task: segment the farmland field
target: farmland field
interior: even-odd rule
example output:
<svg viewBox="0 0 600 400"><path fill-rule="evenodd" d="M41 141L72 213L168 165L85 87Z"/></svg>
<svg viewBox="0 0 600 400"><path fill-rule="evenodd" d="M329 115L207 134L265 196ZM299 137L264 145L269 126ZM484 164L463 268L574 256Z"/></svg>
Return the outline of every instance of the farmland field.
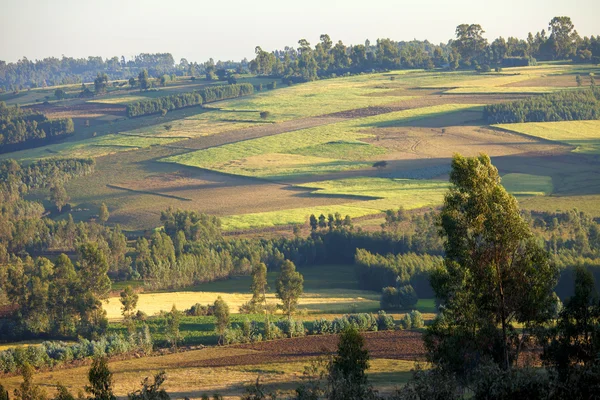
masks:
<svg viewBox="0 0 600 400"><path fill-rule="evenodd" d="M340 180L339 188L353 179L416 179L415 184L427 185L430 179L446 181L450 157L456 152L471 156L483 152L491 155L503 174L517 174L506 180L526 205L547 208L553 196L581 196L581 186L573 176L594 177L588 164L552 156L567 153L576 146L583 155L596 152L596 121L569 122L546 126L512 124L501 129L487 126L481 118L481 105L522 98L523 93L499 93L506 88L518 90L532 88L567 88L576 86L572 74L589 72L586 66L546 65L538 67L504 69L502 73L478 74L467 72L440 73L421 71L405 71L331 79L260 92L246 98L223 101L205 108L195 107L169 112L165 117L153 116L130 119L119 117L111 123L90 117L90 128L79 125L74 136L61 143L2 155L24 161L54 157L91 156L98 162L94 176L72 180L67 186L72 206L80 210L73 215L76 220L84 220L93 215L103 201L110 207L112 223L119 223L124 229L138 231L158 226L160 212L168 207L196 210L221 216L225 230L238 231L304 224L310 214L340 213L354 217L374 216L388 208L415 208L435 206L441 199L442 187L436 192L398 189L376 199L356 196L357 185L339 193L322 190L316 194L309 188L319 188L322 180L329 186ZM111 106L94 102L140 95L139 91L120 90L86 104L86 113L94 113L94 107ZM163 91L191 89L196 84L172 82ZM53 106L52 111L64 117L78 108ZM487 89L474 94L448 94L451 89L480 90ZM585 195L596 195L596 188L593 177ZM374 168L373 163L385 160L386 167ZM594 202L584 200L596 215ZM260 111L270 111L266 119L260 118ZM43 191L32 195L43 200ZM525 175L543 176L542 181Z"/></svg>
<svg viewBox="0 0 600 400"><path fill-rule="evenodd" d="M111 362L110 367L114 374L114 388L116 396L123 396L138 388L138 384L143 378L166 369L168 378L164 386L169 394L179 397L199 398L204 393L211 395L217 391L228 399L238 398L244 392L244 386L253 383L258 376L268 388L277 388L284 394L291 394L300 381L304 367L315 357L329 354L336 349L337 335L325 335L266 342L247 345L235 345L222 348L211 348L157 356ZM396 386L406 382L417 360L423 360L423 346L418 332L399 331L395 332L377 332L365 334L367 347L371 355L369 377L377 388L386 394L393 391ZM82 389L87 382L88 366L37 373L34 381L50 393L54 393L56 381L60 381L73 392ZM12 391L21 381L20 376L3 379L4 388Z"/></svg>
<svg viewBox="0 0 600 400"><path fill-rule="evenodd" d="M591 121L572 121L546 122L538 123L534 122L510 124L495 125L500 128L552 141L555 141L574 146L574 152L585 154L589 154L596 155L600 154L600 121L595 120Z"/></svg>

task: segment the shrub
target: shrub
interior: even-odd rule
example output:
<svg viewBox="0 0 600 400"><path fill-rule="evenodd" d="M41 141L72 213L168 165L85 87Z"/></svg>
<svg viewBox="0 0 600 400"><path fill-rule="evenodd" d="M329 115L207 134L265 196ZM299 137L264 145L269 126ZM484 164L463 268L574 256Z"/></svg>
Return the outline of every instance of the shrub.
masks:
<svg viewBox="0 0 600 400"><path fill-rule="evenodd" d="M409 329L412 327L412 323L411 318L409 314L405 314L403 318L400 321L400 325L401 329Z"/></svg>
<svg viewBox="0 0 600 400"><path fill-rule="evenodd" d="M265 339L268 340L272 340L281 338L285 337L284 333L282 331L278 326L278 325L272 322L268 324L269 328L265 330Z"/></svg>
<svg viewBox="0 0 600 400"><path fill-rule="evenodd" d="M348 316L348 320L352 326L356 327L358 331L377 331L378 327L377 320L373 314L367 313L362 313L358 314L352 314Z"/></svg>
<svg viewBox="0 0 600 400"><path fill-rule="evenodd" d="M277 322L277 326L281 331L285 335L289 337L295 337L304 336L306 332L305 331L304 325L302 321L297 321L293 319L284 319Z"/></svg>
<svg viewBox="0 0 600 400"><path fill-rule="evenodd" d="M268 111L261 111L260 113L260 117L261 119L265 119L269 118L270 114L270 112Z"/></svg>
<svg viewBox="0 0 600 400"><path fill-rule="evenodd" d="M185 311L186 315L191 316L204 316L213 315L214 313L214 306L207 305L203 305L199 303L196 303L189 309Z"/></svg>
<svg viewBox="0 0 600 400"><path fill-rule="evenodd" d="M0 369L2 372L9 373L15 372L17 368L17 364L14 357L14 351L11 350L13 349L10 349L0 352Z"/></svg>
<svg viewBox="0 0 600 400"><path fill-rule="evenodd" d="M231 327L233 328L228 328L224 330L223 335L223 343L227 345L228 344L242 343L243 341L243 337L242 330L239 328L235 328Z"/></svg>
<svg viewBox="0 0 600 400"><path fill-rule="evenodd" d="M312 325L312 330L311 328L310 334L314 335L318 335L331 333L332 329L332 327L331 323L327 320L323 318L314 321Z"/></svg>
<svg viewBox="0 0 600 400"><path fill-rule="evenodd" d="M393 330L395 326L394 320L392 316L385 313L386 312L382 310L378 312L377 320L378 330L382 331L383 330Z"/></svg>
<svg viewBox="0 0 600 400"><path fill-rule="evenodd" d="M414 329L418 329L423 327L424 326L424 322L422 316L422 315L419 311L415 310L414 310L410 312L409 317L410 315L411 327Z"/></svg>
<svg viewBox="0 0 600 400"><path fill-rule="evenodd" d="M134 318L139 321L146 321L148 316L147 315L146 313L141 310L138 310Z"/></svg>

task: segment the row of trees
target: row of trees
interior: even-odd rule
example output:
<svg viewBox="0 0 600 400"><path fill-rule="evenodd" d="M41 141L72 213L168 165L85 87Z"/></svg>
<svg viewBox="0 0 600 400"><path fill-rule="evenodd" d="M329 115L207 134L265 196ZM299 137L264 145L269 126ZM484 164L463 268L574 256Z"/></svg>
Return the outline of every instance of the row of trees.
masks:
<svg viewBox="0 0 600 400"><path fill-rule="evenodd" d="M49 120L44 114L25 111L16 106L12 107L7 106L4 102L0 102L0 153L20 149L28 148L50 143L74 132L74 126L72 120L69 118Z"/></svg>
<svg viewBox="0 0 600 400"><path fill-rule="evenodd" d="M483 115L488 124L560 121L583 120L591 120L600 119L600 89L593 87L591 89L568 91L562 91L555 93L532 97L507 103L488 105L484 107Z"/></svg>
<svg viewBox="0 0 600 400"><path fill-rule="evenodd" d="M308 81L323 77L368 71L375 69L426 68L445 67L450 69L465 68L473 68L488 71L492 68L529 65L535 62L536 58L541 60L572 59L578 62L600 62L600 38L595 36L581 38L574 29L574 25L569 17L554 17L549 24L549 35L543 30L534 35L530 33L526 40L510 37L506 39L499 37L490 44L483 35L485 32L479 24L460 24L455 31L456 38L445 44L435 45L427 41L398 42L381 38L374 43L367 40L364 45L345 46L340 40L335 45L328 34L320 35L320 42L313 47L304 38L298 42L299 48L287 47L283 50L268 52L259 47L255 49L256 57L249 64L250 70L256 74L282 77L294 81Z"/></svg>
<svg viewBox="0 0 600 400"><path fill-rule="evenodd" d="M135 102L127 105L126 112L129 118L160 113L165 113L169 111L202 104L249 95L254 92L254 88L252 84L246 83L241 84L236 84L206 87L198 91L187 93L183 93Z"/></svg>

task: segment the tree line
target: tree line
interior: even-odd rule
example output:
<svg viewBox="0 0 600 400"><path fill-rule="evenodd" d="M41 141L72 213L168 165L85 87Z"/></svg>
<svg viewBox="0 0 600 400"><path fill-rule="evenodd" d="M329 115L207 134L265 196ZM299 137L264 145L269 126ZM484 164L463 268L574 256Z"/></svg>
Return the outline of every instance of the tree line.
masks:
<svg viewBox="0 0 600 400"><path fill-rule="evenodd" d="M7 106L4 102L0 102L0 153L38 146L48 144L65 137L74 132L74 126L71 118L67 118L49 120L44 114L23 110L17 106L13 107Z"/></svg>
<svg viewBox="0 0 600 400"><path fill-rule="evenodd" d="M254 85L247 83L236 84L206 87L198 91L194 91L189 93L183 93L135 102L127 105L126 113L129 118L160 113L165 113L169 111L202 104L249 95L254 92Z"/></svg>
<svg viewBox="0 0 600 400"><path fill-rule="evenodd" d="M593 120L600 119L600 89L593 87L589 89L569 90L537 96L511 102L484 106L483 116L488 124L561 121L584 120Z"/></svg>
<svg viewBox="0 0 600 400"><path fill-rule="evenodd" d="M490 43L482 36L485 32L479 24L462 24L456 27L455 37L446 44L435 45L427 41L396 42L388 38L381 38L372 44L368 39L362 44L347 46L341 41L334 43L328 34L320 35L320 41L313 48L306 39L298 40L298 48L286 46L283 50L268 52L257 46L255 50L256 56L249 64L250 71L262 75L284 78L286 82L312 81L316 79L370 71L407 68L444 68L452 70L460 68L474 69L486 72L494 68L533 65L537 60L558 60L571 59L575 62L600 63L600 37L579 37L570 18L562 16L553 18L549 23L548 34L545 29L535 34L529 33L526 40L510 37L506 39L499 37Z"/></svg>
<svg viewBox="0 0 600 400"><path fill-rule="evenodd" d="M50 57L40 60L32 61L25 57L14 63L8 63L0 60L0 88L4 88L4 90L17 91L24 88L31 88L92 82L100 74L106 74L111 79L125 79L130 76L138 73L143 69L147 69L153 77L172 73L176 71L174 58L170 53L141 53L128 60L123 56L104 59L101 57L93 56L78 59L64 56L60 58Z"/></svg>

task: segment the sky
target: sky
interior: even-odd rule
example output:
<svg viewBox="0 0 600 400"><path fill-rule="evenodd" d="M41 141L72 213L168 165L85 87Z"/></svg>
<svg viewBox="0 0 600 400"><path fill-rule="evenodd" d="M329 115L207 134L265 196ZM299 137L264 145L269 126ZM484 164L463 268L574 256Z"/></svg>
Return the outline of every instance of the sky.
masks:
<svg viewBox="0 0 600 400"><path fill-rule="evenodd" d="M446 42L453 37L456 26L462 23L478 23L486 31L485 35L490 41L499 36L526 38L527 33L547 29L549 21L555 16L570 16L579 34L585 36L600 34L600 0L450 0L345 0L216 0L0 0L0 60L12 62L24 57L32 60L50 57L124 56L128 59L139 53L171 52L177 62L182 58L193 61L252 59L256 45L268 51L296 45L299 39L305 38L313 45L318 42L320 34L328 33L334 42L342 40L346 45L364 43L366 39L389 38L397 40L427 39L434 43Z"/></svg>

